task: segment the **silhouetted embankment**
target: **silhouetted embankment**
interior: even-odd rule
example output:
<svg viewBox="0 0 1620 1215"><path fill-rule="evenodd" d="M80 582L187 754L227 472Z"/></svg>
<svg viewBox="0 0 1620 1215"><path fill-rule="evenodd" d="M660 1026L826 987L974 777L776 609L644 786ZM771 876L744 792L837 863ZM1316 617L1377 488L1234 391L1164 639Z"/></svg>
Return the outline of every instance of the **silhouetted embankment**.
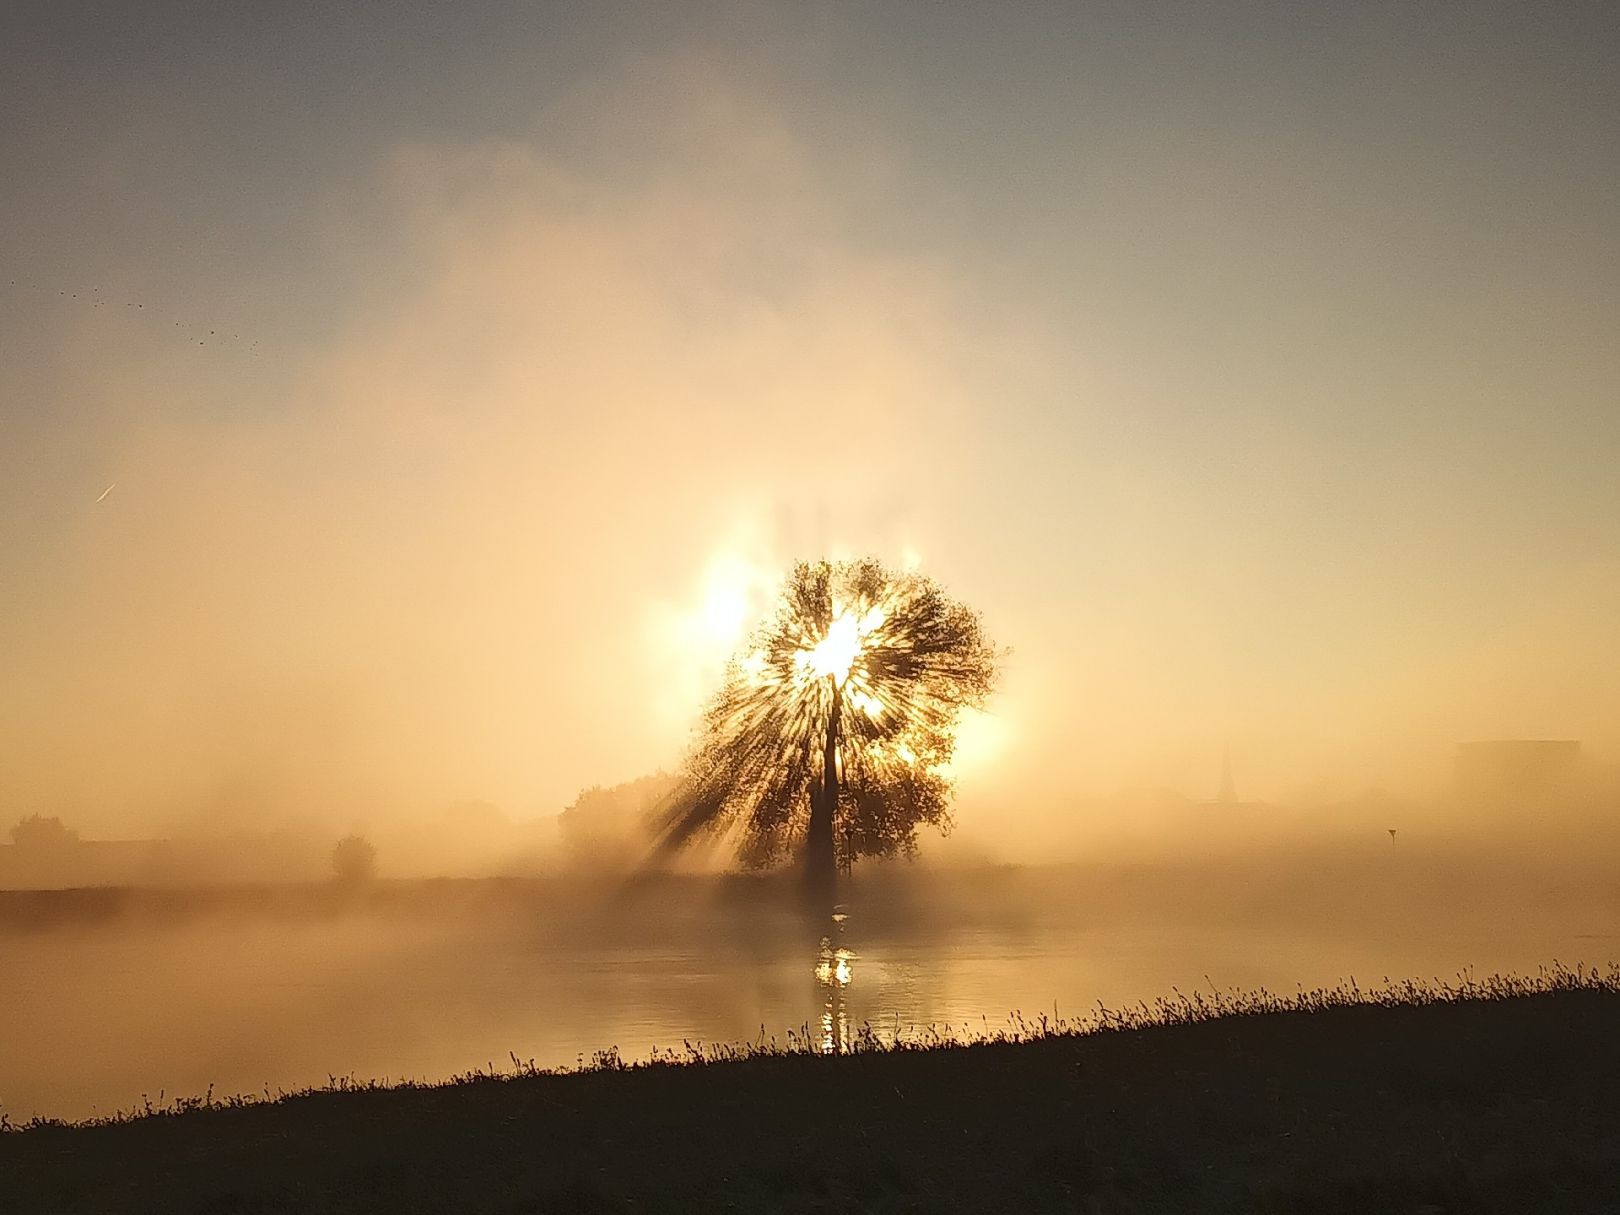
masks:
<svg viewBox="0 0 1620 1215"><path fill-rule="evenodd" d="M896 1047L875 1042L840 1058L774 1047L708 1053L697 1065L622 1065L611 1053L581 1073L467 1077L438 1087L353 1087L263 1101L193 1102L87 1126L40 1125L0 1137L0 1209L22 1211L709 1211L1424 1211L1609 1211L1620 1190L1620 1090L1620 972L1612 968L1438 988L1185 998L1075 1027L1034 1026L973 1044L926 1038Z"/></svg>

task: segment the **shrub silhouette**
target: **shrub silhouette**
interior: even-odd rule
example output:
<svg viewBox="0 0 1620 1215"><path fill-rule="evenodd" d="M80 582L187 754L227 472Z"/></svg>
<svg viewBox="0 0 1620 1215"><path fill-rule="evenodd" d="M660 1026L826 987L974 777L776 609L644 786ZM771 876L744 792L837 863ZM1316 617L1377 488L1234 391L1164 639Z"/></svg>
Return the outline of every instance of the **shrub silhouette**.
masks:
<svg viewBox="0 0 1620 1215"><path fill-rule="evenodd" d="M338 841L333 850L331 862L335 877L341 882L348 884L358 884L369 880L375 875L376 859L376 849L370 842L360 835L351 834Z"/></svg>

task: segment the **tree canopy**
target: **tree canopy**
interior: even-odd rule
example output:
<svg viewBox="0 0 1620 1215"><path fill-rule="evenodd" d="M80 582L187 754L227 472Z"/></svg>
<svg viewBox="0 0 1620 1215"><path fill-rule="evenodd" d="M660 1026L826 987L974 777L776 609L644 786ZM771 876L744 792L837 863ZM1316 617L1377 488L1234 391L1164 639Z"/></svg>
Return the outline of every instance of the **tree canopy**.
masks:
<svg viewBox="0 0 1620 1215"><path fill-rule="evenodd" d="M729 666L722 687L706 708L677 793L662 825L665 848L679 847L701 833L721 833L746 867L763 868L781 862L803 847L811 867L848 867L859 857L912 853L920 826L949 830L953 785L949 768L961 713L984 704L994 685L999 659L975 612L948 597L935 581L915 572L897 572L871 559L846 562L800 562L786 580L776 610Z"/></svg>

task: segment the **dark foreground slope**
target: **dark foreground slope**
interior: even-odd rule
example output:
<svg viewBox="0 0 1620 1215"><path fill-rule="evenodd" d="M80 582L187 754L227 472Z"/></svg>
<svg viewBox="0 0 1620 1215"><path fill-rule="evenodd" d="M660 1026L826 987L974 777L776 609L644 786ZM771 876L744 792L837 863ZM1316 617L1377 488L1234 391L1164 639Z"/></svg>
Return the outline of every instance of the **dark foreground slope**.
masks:
<svg viewBox="0 0 1620 1215"><path fill-rule="evenodd" d="M1620 1212L1620 996L1610 983L1485 1000L1217 1017L1196 1023L956 1048L819 1057L800 1055L463 1083L446 1087L325 1093L234 1109L211 1108L102 1126L42 1127L0 1136L0 1208L9 1211L179 1212L1014 1211Z"/></svg>

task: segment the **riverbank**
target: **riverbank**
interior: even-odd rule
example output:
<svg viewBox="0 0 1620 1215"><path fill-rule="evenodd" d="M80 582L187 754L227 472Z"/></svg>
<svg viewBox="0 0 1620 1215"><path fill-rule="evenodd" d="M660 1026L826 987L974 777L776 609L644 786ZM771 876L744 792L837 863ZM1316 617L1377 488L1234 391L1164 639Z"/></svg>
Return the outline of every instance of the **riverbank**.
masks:
<svg viewBox="0 0 1620 1215"><path fill-rule="evenodd" d="M181 1103L182 1112L126 1117L92 1125L39 1125L0 1136L0 1210L128 1212L411 1211L1166 1211L1606 1211L1620 1198L1620 974L1611 969L1443 989L1408 986L1371 995L1343 990L1297 998L1192 996L1084 1027L1034 1027L979 1044L921 1043L830 1058L783 1047L695 1065L622 1066L610 1055L585 1072L473 1078L434 1087L348 1087L270 1101Z"/></svg>
<svg viewBox="0 0 1620 1215"><path fill-rule="evenodd" d="M978 863L938 866L901 862L875 863L859 868L839 895L862 911L868 930L908 932L920 924L978 926L1030 923L1055 914L1065 923L1118 924L1209 922L1272 927L1300 921L1360 930L1446 922L1497 928L1537 915L1608 929L1620 913L1620 892L1612 878L1620 853L1589 846L1581 854L1527 855L1524 850L1471 848L1421 840L1398 849L1383 846L1332 847L1324 845L1240 856L1170 856L1134 861L1120 857L1021 865ZM662 926L711 916L799 910L796 874L648 874L582 869L524 876L379 878L355 883L323 881L0 889L0 936L72 935L123 927L168 928L203 923L323 924L353 919L440 923L532 916L568 935L586 926L595 936L620 924L640 941Z"/></svg>

